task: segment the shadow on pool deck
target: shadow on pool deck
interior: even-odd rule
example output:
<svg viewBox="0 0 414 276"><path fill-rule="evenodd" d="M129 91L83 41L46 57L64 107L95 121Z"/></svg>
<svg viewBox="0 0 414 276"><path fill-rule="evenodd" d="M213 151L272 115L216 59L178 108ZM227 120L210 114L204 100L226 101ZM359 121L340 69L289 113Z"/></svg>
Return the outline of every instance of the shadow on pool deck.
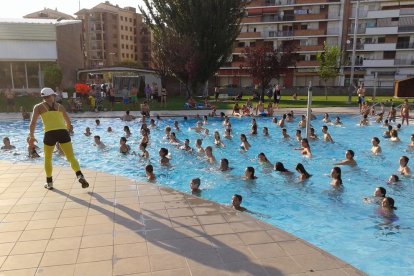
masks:
<svg viewBox="0 0 414 276"><path fill-rule="evenodd" d="M152 215L151 217L134 210L121 204L117 204L104 198L97 193L87 192L99 202L108 206L113 206L129 215L132 219L136 217L137 221L120 215L114 215L112 212L94 204L90 203L55 188L53 191L74 201L88 208L96 210L126 228L133 231L138 235L155 245L172 253L179 255L203 265L220 270L230 271L242 275L265 275L266 271L270 275L284 275L278 270L268 266L263 266L259 263L253 262L240 252L216 239L212 236L208 236L194 227L189 227L181 223L176 224L187 228L190 232L186 235L175 230L158 221L157 219L162 220L169 219L153 212L149 211ZM228 264L222 264L217 260L210 259L214 254L215 248L223 259L229 258L237 263L236 265ZM213 244L211 245L201 242L193 237L203 237ZM149 220L153 221L149 227L144 223ZM116 255L113 262L117 262ZM114 237L118 233L114 231Z"/></svg>

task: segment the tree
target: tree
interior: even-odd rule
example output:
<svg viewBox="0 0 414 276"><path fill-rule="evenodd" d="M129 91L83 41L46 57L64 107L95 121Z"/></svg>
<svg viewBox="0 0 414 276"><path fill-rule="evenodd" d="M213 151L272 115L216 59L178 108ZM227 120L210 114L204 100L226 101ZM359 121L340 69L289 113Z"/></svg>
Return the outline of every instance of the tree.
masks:
<svg viewBox="0 0 414 276"><path fill-rule="evenodd" d="M59 86L60 86L61 82L62 82L63 76L62 72L58 65L54 64L53 64L46 66L44 69L44 82L45 86L54 89Z"/></svg>
<svg viewBox="0 0 414 276"><path fill-rule="evenodd" d="M246 69L252 77L254 82L260 84L261 88L261 101L264 101L265 95L265 89L269 84L273 78L279 79L289 66L294 66L296 63L297 55L295 52L295 48L289 44L288 44L275 49L271 46L267 45L256 47L249 47L245 49Z"/></svg>
<svg viewBox="0 0 414 276"><path fill-rule="evenodd" d="M325 89L325 96L326 100L328 99L327 92L327 84L328 80L336 78L339 74L340 62L341 54L340 47L336 46L329 47L325 40L323 50L324 51L317 54L317 59L320 64L317 70L320 78L324 81Z"/></svg>
<svg viewBox="0 0 414 276"><path fill-rule="evenodd" d="M154 33L154 48L161 47L162 51L155 51L155 55L161 53L158 59L166 63L171 74L184 83L187 89L188 97L197 91L227 60L231 53L234 42L240 31L240 22L244 12L241 0L159 0L144 0L145 8L139 7L145 21ZM183 54L177 58L172 49L177 50ZM171 50L167 45L174 46Z"/></svg>

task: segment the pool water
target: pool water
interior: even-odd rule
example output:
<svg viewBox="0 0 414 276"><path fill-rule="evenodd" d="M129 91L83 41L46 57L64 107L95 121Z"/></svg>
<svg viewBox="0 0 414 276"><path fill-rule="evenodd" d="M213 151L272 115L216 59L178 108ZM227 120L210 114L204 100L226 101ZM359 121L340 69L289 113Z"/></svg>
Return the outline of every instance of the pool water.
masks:
<svg viewBox="0 0 414 276"><path fill-rule="evenodd" d="M140 122L123 122L118 119L101 119L101 126L96 126L93 119L73 120L75 133L73 137L75 152L83 167L120 175L146 181L144 168L147 163L152 163L159 184L184 192L189 192L189 183L192 178L200 177L203 198L223 204L230 204L232 195L236 193L243 195L243 206L255 213L258 218L287 231L329 252L371 275L414 275L414 203L413 178L403 178L399 184L391 186L386 184L390 174L397 174L400 156L405 155L414 160L412 152L406 151L414 127L405 125L399 133L402 143L393 143L381 137L385 129L374 122L365 127L358 127L359 117L341 115L344 126L328 126L335 144L328 144L320 141L311 141L312 159L301 156L300 151L292 150L300 144L295 140L286 141L281 138L281 129L271 122L271 118L257 118L259 135L249 136L251 118L231 118L234 137L230 140L223 138L224 128L220 118L210 119L206 126L211 131L207 137L190 129L198 122L194 117L186 121L181 118L165 118L158 122L157 128L151 129L149 148L150 160L146 162L135 155L123 155L119 153L119 138L124 135L123 126L128 125L133 133L128 142L134 152L138 152ZM164 128L168 125L172 127L175 119L179 121L180 131L175 131L179 140L190 139L192 148L197 138L203 138L203 147L212 145L215 159L228 158L232 171L220 172L217 165L209 165L204 158L178 149L164 139ZM42 162L41 158L35 161L27 159L25 139L28 132L28 122L16 121L0 122L0 137L9 136L13 145L17 147L16 151L0 153L0 159L18 162ZM391 221L379 216L378 205L364 203L362 199L372 195L377 185L387 188L387 195L393 197L398 208L395 212L397 218ZM279 160L292 172L297 163L301 162L313 177L302 183L297 181L297 172L292 178L288 178L259 163L256 156L263 151L273 164ZM334 163L343 159L347 149L354 150L358 167L342 166L343 192L331 189L329 175ZM160 167L158 151L161 147L169 149L171 157L171 168ZM383 155L373 156L370 151L373 136L380 137ZM246 166L254 166L258 178L253 181L242 180ZM252 148L246 152L240 151L240 133L246 133ZM213 132L218 130L226 147L222 148L214 147ZM93 135L98 135L108 147L102 151L93 146ZM294 123L285 124L289 134L294 137L299 119L297 115ZM323 124L320 115L312 124L318 136L322 137L321 128ZM53 163L68 166L63 158L55 156ZM92 137L87 137L82 134L87 126L91 127ZM35 135L40 142L42 136L40 122ZM269 127L270 137L263 137L262 127ZM106 133L107 126L112 126L113 133Z"/></svg>

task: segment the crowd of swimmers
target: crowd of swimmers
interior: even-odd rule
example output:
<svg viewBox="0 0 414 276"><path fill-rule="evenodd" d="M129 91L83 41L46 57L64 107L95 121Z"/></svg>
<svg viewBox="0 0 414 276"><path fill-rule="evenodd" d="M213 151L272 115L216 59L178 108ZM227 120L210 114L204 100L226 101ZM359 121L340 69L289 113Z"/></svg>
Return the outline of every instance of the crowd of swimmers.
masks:
<svg viewBox="0 0 414 276"><path fill-rule="evenodd" d="M270 103L266 109L260 101L254 110L249 102L241 107L236 103L233 109L232 115L239 116L255 115L260 116L267 116L272 118L272 123L280 127L282 138L287 140L296 139L300 146L293 149L300 152L303 157L312 158L310 141L319 139L312 126L308 137L304 139L302 131L307 125L307 119L305 115L301 115L294 139L287 134L286 123L295 121L295 115L293 111L287 113L278 118L273 113L273 108ZM389 123L396 122L396 108L392 105L386 117L384 104L380 104L380 110L376 113L375 105L371 106L364 102L361 106L361 117L360 126L365 126L371 123L368 117L372 116L377 124L382 124L386 129L382 137L392 142L400 142L398 132L404 123L409 124L409 112L410 108L407 99L401 106L401 123L394 127ZM154 118L146 116L150 114L142 114L140 130L141 138L139 142L138 152L132 151L127 139L132 135L128 125L123 127L124 134L119 141L119 152L123 154L135 154L144 159L149 159L149 153L147 147L150 141L151 128L156 128L158 123L161 119L158 115ZM174 121L173 126L166 126L164 130L164 138L178 150L195 153L203 157L211 164L217 163L212 146L203 147L203 139L196 139L194 148L192 148L188 139L180 141L177 137L175 132L181 130L178 121ZM341 166L356 166L357 164L354 159L355 153L350 149L345 152L345 159L335 164L330 173L331 184L335 189L342 190L343 186ZM364 201L380 204L384 214L393 215L394 205L394 200L386 195L385 187L379 187L375 190L373 198L365 198ZM337 116L332 122L329 114L325 113L322 120L324 124L321 129L321 139L327 143L335 143L329 131L328 125L342 125L341 117ZM264 153L260 153L257 157L260 163L271 167L282 175L294 175L291 171L285 168L283 162L276 162L273 166ZM197 114L197 123L191 130L204 135L209 135L208 122L208 116L201 117ZM230 118L222 113L223 139L231 139L233 134ZM409 158L403 154L399 161L399 172L401 176L411 176L411 171L408 166ZM170 154L167 148L163 147L158 150L160 166L170 166ZM298 163L295 168L299 181L305 181L312 176L305 168L302 163ZM98 135L93 135L88 126L83 134L87 136L93 136L95 146L102 150L106 147ZM371 151L373 155L380 155L382 151L379 137L372 137L371 142L372 146ZM199 177L190 181L191 192L196 195L201 195L201 181ZM240 134L240 151L248 151L253 146L248 142L247 134ZM232 199L232 207L241 211L247 210L241 206L243 196L235 194ZM156 181L156 176L153 165L145 165L145 173L148 181ZM257 178L254 167L247 166L243 178L247 180L253 180ZM218 170L223 171L231 170L228 159L224 158L218 161ZM219 132L214 131L214 147L226 147ZM250 128L250 136L259 135L256 119L252 116ZM1 150L11 150L15 149L9 138L5 136ZM138 119L127 111L121 118L124 122ZM35 148L29 148L29 158L35 158L40 157ZM389 185L400 181L400 177L396 175L391 175L388 181ZM414 133L408 146L408 150L414 151ZM268 127L263 127L262 132L263 137L269 135ZM96 126L100 126L100 119L95 119ZM56 152L63 155L57 144ZM311 113L311 120L315 120L316 116ZM112 132L112 128L108 127L106 132ZM73 136L73 128L69 133Z"/></svg>

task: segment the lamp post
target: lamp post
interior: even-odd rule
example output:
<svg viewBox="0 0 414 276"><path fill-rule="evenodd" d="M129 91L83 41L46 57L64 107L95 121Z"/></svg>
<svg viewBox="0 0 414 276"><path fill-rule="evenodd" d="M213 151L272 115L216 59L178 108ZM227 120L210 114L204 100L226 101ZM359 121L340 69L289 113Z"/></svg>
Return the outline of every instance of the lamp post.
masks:
<svg viewBox="0 0 414 276"><path fill-rule="evenodd" d="M359 19L359 1L357 0L356 3L356 14L354 27L353 38L352 50L351 63L351 71L349 88L348 93L348 103L351 103L352 101L352 95L353 89L352 89L354 78L355 64L355 60L357 40L358 23ZM350 42L348 39L347 43L349 44Z"/></svg>

